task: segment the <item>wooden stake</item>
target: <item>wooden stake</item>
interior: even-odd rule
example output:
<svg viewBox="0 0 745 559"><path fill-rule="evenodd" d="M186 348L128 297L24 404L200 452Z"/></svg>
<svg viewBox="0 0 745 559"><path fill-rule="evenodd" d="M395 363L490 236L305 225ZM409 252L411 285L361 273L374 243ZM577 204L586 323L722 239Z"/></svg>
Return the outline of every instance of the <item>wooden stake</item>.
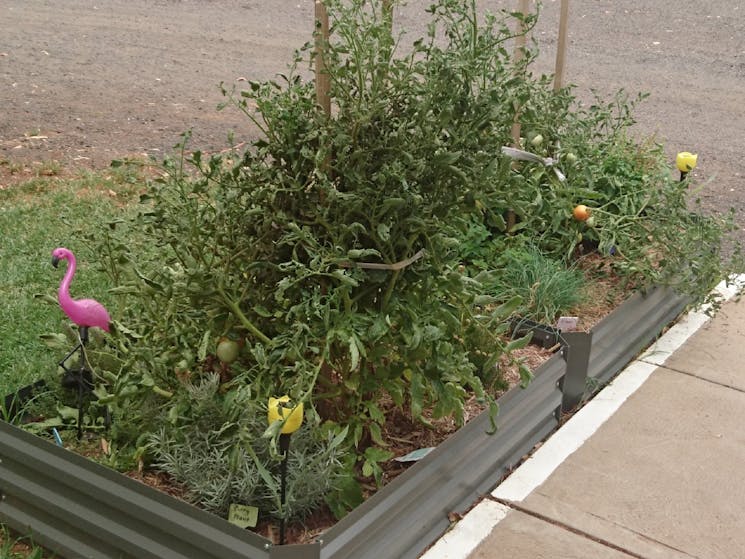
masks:
<svg viewBox="0 0 745 559"><path fill-rule="evenodd" d="M526 35L527 29L522 21L520 27L517 31L518 35L515 40L515 46L513 58L516 65L525 57L527 39ZM519 107L515 115L511 133L514 147L521 148L519 141L521 130L521 125L519 121ZM530 0L518 0L518 6L517 11L521 13L525 18L528 14L530 9Z"/></svg>
<svg viewBox="0 0 745 559"><path fill-rule="evenodd" d="M526 37L527 28L525 27L524 20L528 15L530 11L530 0L518 0L518 6L516 11L522 14L523 18L523 22L520 23L520 28L516 32L520 34L516 38L514 57L516 62L521 61L525 54L525 50L527 41L527 35Z"/></svg>
<svg viewBox="0 0 745 559"><path fill-rule="evenodd" d="M329 41L329 19L327 10L322 0L315 0L315 22L316 27L315 38L315 85L317 101L318 105L322 108L328 117L331 113L330 88L330 78L326 71L326 66L324 54L325 48Z"/></svg>
<svg viewBox="0 0 745 559"><path fill-rule="evenodd" d="M525 56L526 52L527 37L526 36L527 30L523 19L517 31L518 35L515 39L515 47L513 57L514 62L516 65L522 61ZM521 149L520 140L521 131L520 114L520 107L517 107L514 117L511 133L514 147ZM513 229L516 224L516 216L513 210L509 208L506 215L506 232L508 233ZM523 15L523 18L527 17L530 10L530 0L518 0L518 6L517 11Z"/></svg>
<svg viewBox="0 0 745 559"><path fill-rule="evenodd" d="M569 4L569 0L561 0L561 5L559 29L554 82L554 91L558 91L563 87L565 68L565 59L567 43Z"/></svg>

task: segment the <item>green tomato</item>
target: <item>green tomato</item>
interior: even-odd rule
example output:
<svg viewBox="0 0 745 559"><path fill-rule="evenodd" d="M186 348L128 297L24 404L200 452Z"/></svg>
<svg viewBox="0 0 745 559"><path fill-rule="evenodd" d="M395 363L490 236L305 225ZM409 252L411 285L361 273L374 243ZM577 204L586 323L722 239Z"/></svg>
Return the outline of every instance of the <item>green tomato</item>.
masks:
<svg viewBox="0 0 745 559"><path fill-rule="evenodd" d="M596 226L595 225L595 218L594 216L590 216L586 221L587 226L592 227Z"/></svg>
<svg viewBox="0 0 745 559"><path fill-rule="evenodd" d="M574 163L577 161L577 157L574 153L570 152L565 155L565 160L569 163Z"/></svg>
<svg viewBox="0 0 745 559"><path fill-rule="evenodd" d="M238 342L228 339L223 339L218 343L216 352L218 359L222 362L228 364L233 363L238 357L240 349Z"/></svg>
<svg viewBox="0 0 745 559"><path fill-rule="evenodd" d="M531 145L535 147L539 147L543 142L544 138L541 134L536 134L538 135L534 136L530 143L531 143Z"/></svg>

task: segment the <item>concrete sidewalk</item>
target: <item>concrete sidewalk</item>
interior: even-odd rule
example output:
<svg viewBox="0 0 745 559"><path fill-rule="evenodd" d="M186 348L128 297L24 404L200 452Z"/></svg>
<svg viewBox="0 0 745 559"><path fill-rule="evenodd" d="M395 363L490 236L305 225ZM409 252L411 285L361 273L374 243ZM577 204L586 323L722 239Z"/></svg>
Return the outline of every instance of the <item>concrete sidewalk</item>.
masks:
<svg viewBox="0 0 745 559"><path fill-rule="evenodd" d="M643 355L561 429L530 459L462 520L451 533L445 535L424 557L428 559L488 559L505 557L526 558L745 558L745 301L727 302L711 321L699 314L694 333L670 354L664 348L676 343L663 337L658 346ZM598 409L615 405L597 427L572 443L562 430L581 431ZM529 482L539 469L550 468L537 482ZM615 392L627 394L614 404Z"/></svg>

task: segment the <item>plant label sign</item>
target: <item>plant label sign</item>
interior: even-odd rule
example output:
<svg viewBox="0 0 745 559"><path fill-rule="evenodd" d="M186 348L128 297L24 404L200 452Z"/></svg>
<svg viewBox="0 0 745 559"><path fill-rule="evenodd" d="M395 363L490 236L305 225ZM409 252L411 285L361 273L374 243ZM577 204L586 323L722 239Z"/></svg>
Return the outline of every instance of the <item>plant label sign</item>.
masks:
<svg viewBox="0 0 745 559"><path fill-rule="evenodd" d="M558 320L556 326L557 329L563 332L572 332L576 331L579 319L578 317L565 316L561 316Z"/></svg>
<svg viewBox="0 0 745 559"><path fill-rule="evenodd" d="M237 504L231 504L229 510L228 521L233 524L238 526L243 529L256 527L258 518L258 513L259 511L257 507Z"/></svg>
<svg viewBox="0 0 745 559"><path fill-rule="evenodd" d="M420 460L423 458L433 450L434 450L434 447L428 447L415 450L403 456L393 459L399 462L415 462Z"/></svg>

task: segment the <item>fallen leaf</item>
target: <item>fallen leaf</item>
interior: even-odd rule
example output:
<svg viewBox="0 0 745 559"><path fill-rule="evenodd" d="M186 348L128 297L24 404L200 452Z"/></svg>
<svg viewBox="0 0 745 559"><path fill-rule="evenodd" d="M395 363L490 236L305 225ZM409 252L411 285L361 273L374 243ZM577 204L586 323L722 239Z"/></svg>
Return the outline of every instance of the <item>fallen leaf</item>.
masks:
<svg viewBox="0 0 745 559"><path fill-rule="evenodd" d="M459 513L455 512L449 512L447 516L450 523L453 524L458 522L463 519L463 515Z"/></svg>

